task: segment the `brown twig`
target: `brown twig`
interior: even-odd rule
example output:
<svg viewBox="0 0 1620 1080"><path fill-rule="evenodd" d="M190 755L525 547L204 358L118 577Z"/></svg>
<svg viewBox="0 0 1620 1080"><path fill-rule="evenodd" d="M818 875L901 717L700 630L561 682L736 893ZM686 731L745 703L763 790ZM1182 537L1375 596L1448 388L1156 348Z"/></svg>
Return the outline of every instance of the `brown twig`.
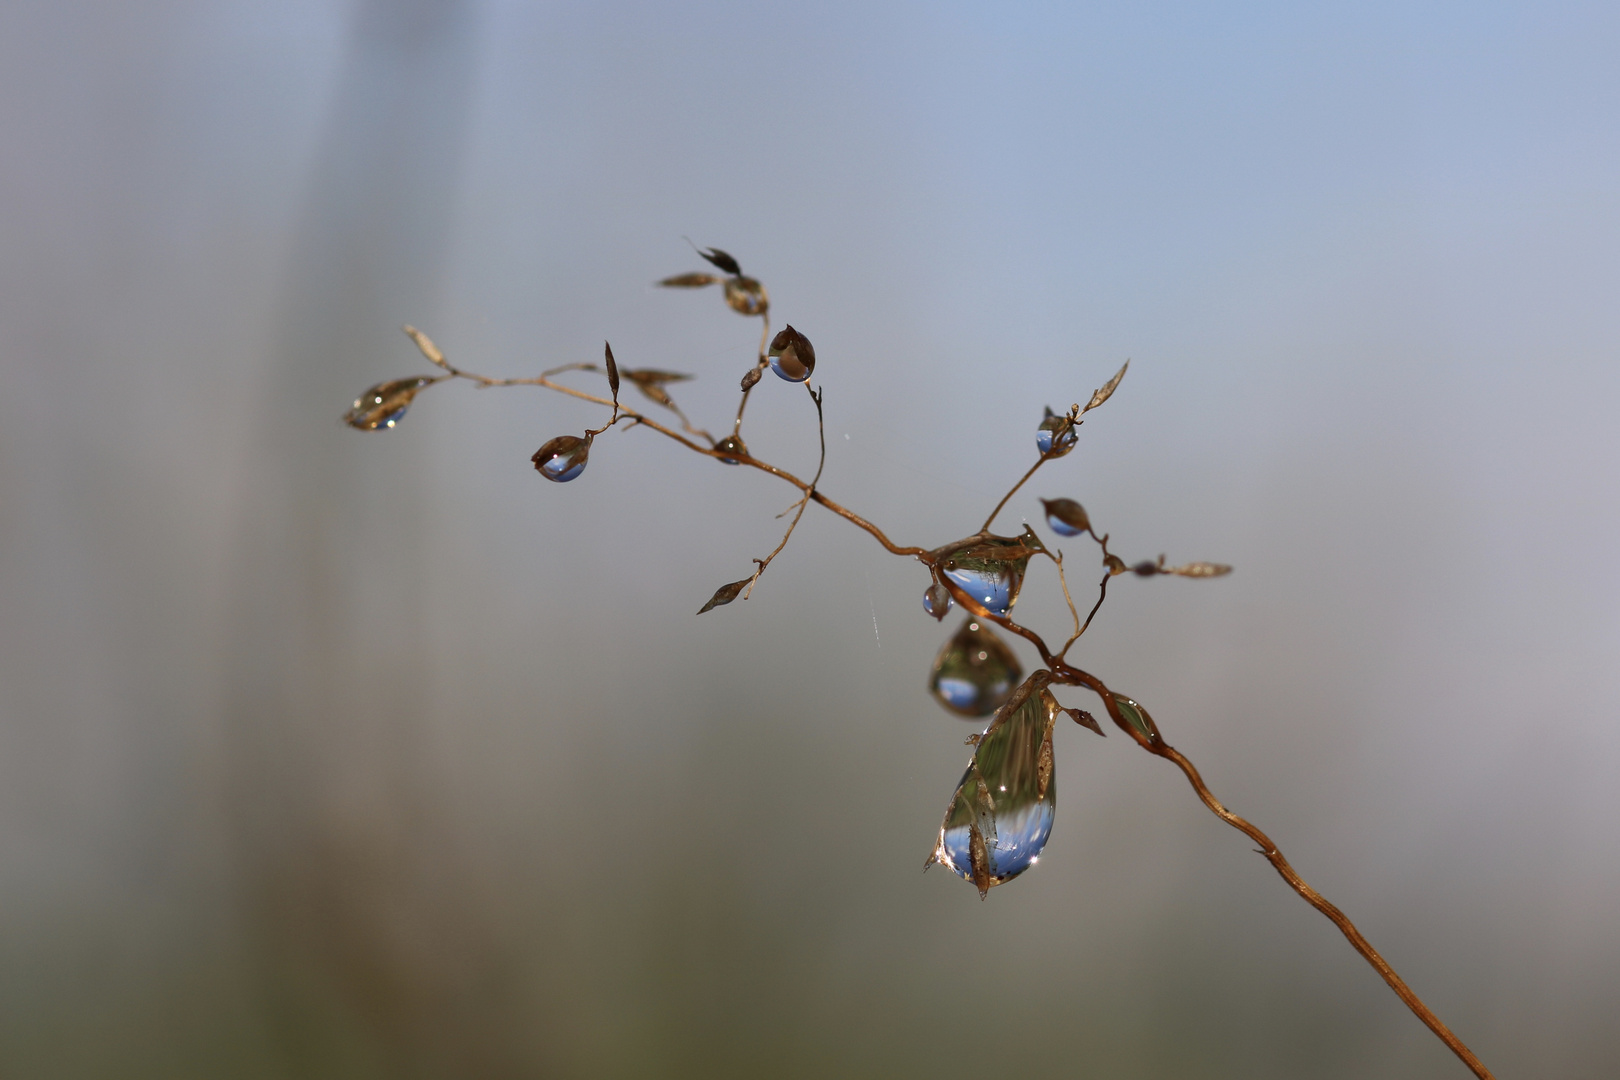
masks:
<svg viewBox="0 0 1620 1080"><path fill-rule="evenodd" d="M1342 912L1303 880L1266 834L1215 799L1190 759L1166 743L1146 710L1130 702L1137 724L1126 717L1119 698L1098 678L1065 662L1066 652L1090 625L1105 599L1109 578L1128 569L1123 561L1108 551L1108 535L1098 536L1088 524L1087 531L1100 546L1107 571L1100 583L1098 599L1082 625L1069 593L1061 555L1054 557L1076 630L1055 656L1040 634L986 608L957 583L942 575L935 576L966 611L1032 643L1047 669L1043 676L1051 683L1086 687L1099 695L1114 722L1148 752L1171 761L1183 772L1201 801L1216 816L1251 839L1284 880L1304 900L1327 917L1418 1018L1460 1058L1480 1080L1495 1080L1477 1056L1425 1005ZM890 553L914 558L932 569L951 554L989 538L988 529L1008 501L1050 457L1062 456L1061 432L1054 433L1054 442L1000 500L975 536L935 549L896 545L875 525L825 496L817 487L825 465L825 434L821 394L809 391L817 410L820 457L815 475L808 484L792 474L748 454L724 453L703 446L615 400L600 397L554 381L554 376L574 370L597 370L594 364L567 364L530 378L498 379L454 368L423 334L406 328L426 356L453 377L470 380L482 387L535 385L614 409L613 418L595 434L622 420L650 428L700 454L735 464L751 465L800 489L793 519L776 548L763 559L754 559L758 567L747 583L749 593L763 571L785 547L810 501L816 502L870 534ZM1105 401L1124 375L1124 367L1083 409L1071 409L1069 420ZM763 365L769 334L769 319L760 311L764 327L758 361ZM744 389L733 431L739 429L749 393ZM676 410L688 432L697 435L683 414Z"/></svg>

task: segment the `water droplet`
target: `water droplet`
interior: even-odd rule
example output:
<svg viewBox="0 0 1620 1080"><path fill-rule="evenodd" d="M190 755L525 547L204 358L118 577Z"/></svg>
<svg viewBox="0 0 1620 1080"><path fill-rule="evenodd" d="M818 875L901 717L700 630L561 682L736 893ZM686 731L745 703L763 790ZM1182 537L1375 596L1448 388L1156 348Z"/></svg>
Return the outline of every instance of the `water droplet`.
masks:
<svg viewBox="0 0 1620 1080"><path fill-rule="evenodd" d="M421 389L439 380L433 377L412 377L389 381L370 387L358 397L342 419L352 427L362 430L392 429Z"/></svg>
<svg viewBox="0 0 1620 1080"><path fill-rule="evenodd" d="M768 355L772 369L780 378L792 382L803 382L810 378L816 363L814 348L808 338L788 324L771 342Z"/></svg>
<svg viewBox="0 0 1620 1080"><path fill-rule="evenodd" d="M557 482L568 482L579 476L586 466L592 438L564 435L549 440L531 457L535 467L546 479Z"/></svg>
<svg viewBox="0 0 1620 1080"><path fill-rule="evenodd" d="M993 629L971 615L937 655L929 681L929 689L940 703L949 710L965 717L986 717L996 711L1010 696L1022 673L1018 658Z"/></svg>
<svg viewBox="0 0 1620 1080"><path fill-rule="evenodd" d="M942 620L952 606L954 602L948 589L942 584L936 582L926 590L923 599L923 605L926 612L937 620Z"/></svg>
<svg viewBox="0 0 1620 1080"><path fill-rule="evenodd" d="M740 457L749 457L750 455L746 445L740 436L733 434L718 441L713 448L719 453L725 455L734 455ZM741 463L731 457L721 457L723 463L734 466Z"/></svg>
<svg viewBox="0 0 1620 1080"><path fill-rule="evenodd" d="M1112 696L1119 712L1129 724L1151 742L1158 742L1161 738L1156 725L1145 709L1132 699L1116 693Z"/></svg>
<svg viewBox="0 0 1620 1080"><path fill-rule="evenodd" d="M1041 454L1053 457L1065 456L1074 446L1078 437L1075 423L1064 414L1055 414L1048 406L1045 411L1045 416L1037 431L1037 447Z"/></svg>
<svg viewBox="0 0 1620 1080"><path fill-rule="evenodd" d="M747 316L763 315L768 310L769 301L763 286L759 281L746 277L734 277L726 280L724 284L724 300L735 312Z"/></svg>
<svg viewBox="0 0 1620 1080"><path fill-rule="evenodd" d="M1006 616L1017 600L1032 549L1023 539L988 537L978 543L950 554L939 567L942 573L988 611L999 616Z"/></svg>
<svg viewBox="0 0 1620 1080"><path fill-rule="evenodd" d="M1051 674L1041 670L1024 683L998 714L981 739L946 812L930 862L937 861L977 886L982 897L991 887L1005 883L1032 865L1049 838L1055 813L1055 781L1052 742L1053 725L1060 708L1045 685Z"/></svg>
<svg viewBox="0 0 1620 1080"><path fill-rule="evenodd" d="M1047 524L1055 532L1064 536L1075 536L1089 531L1089 518L1081 505L1072 499L1060 498L1051 500L1040 499L1045 511Z"/></svg>

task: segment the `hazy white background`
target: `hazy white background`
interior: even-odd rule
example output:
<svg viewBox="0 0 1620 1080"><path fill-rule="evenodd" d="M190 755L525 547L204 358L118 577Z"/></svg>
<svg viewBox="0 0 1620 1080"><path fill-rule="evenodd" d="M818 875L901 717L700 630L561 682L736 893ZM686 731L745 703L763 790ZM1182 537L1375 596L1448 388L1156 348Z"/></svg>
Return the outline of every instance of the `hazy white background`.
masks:
<svg viewBox="0 0 1620 1080"><path fill-rule="evenodd" d="M1332 930L1203 808L1169 765L1076 728L1059 738L1059 822L1039 868L988 898L922 862L965 756L964 726L922 692L943 628L921 614L922 572L816 508L750 600L696 619L695 608L774 544L789 490L637 432L603 438L579 482L543 484L527 456L599 414L542 392L434 389L393 433L356 434L336 419L362 386L425 367L397 327L413 321L467 366L506 375L597 357L607 337L623 364L696 372L678 398L701 423L723 424L757 334L710 295L655 291L652 280L700 266L681 236L732 250L818 348L830 450L823 488L911 544L968 533L1030 460L1041 407L1081 400L1131 356L1123 388L1003 520L1036 516L1035 495L1078 497L1126 555L1223 560L1239 570L1220 582L1119 580L1079 658L1146 705L1229 805L1255 819L1502 1077L1610 1077L1620 1070L1620 559L1620 65L1620 12L1611 4L1158 5L364 3L11 3L0 17L0 1071L8 1077L761 1076L1433 1077L1466 1075ZM768 378L744 430L755 453L807 474L815 435L802 394ZM1018 612L1056 633L1055 581L1037 571Z"/></svg>

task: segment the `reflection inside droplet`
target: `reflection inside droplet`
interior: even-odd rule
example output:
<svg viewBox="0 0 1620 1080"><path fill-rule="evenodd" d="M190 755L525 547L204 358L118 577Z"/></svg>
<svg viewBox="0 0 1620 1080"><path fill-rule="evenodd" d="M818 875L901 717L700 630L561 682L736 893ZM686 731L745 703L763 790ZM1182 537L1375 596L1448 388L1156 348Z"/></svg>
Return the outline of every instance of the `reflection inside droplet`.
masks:
<svg viewBox="0 0 1620 1080"><path fill-rule="evenodd" d="M968 546L951 552L938 567L946 578L992 614L1005 617L1016 602L1031 553L1042 549L1039 539L1026 527L1024 534L1017 538L986 536Z"/></svg>
<svg viewBox="0 0 1620 1080"><path fill-rule="evenodd" d="M1049 838L1055 814L1055 781L1052 752L1052 727L1060 707L1045 686L1044 670L1023 685L981 738L942 823L931 862L938 861L978 887L981 895L1033 865Z"/></svg>
<svg viewBox="0 0 1620 1080"><path fill-rule="evenodd" d="M950 609L954 602L948 589L942 584L934 583L924 592L923 605L926 613L938 620L943 618Z"/></svg>
<svg viewBox="0 0 1620 1080"><path fill-rule="evenodd" d="M1089 519L1083 507L1073 499L1059 498L1050 500L1042 499L1047 525L1060 535L1067 536L1076 536L1089 530Z"/></svg>
<svg viewBox="0 0 1620 1080"><path fill-rule="evenodd" d="M1076 425L1065 415L1053 413L1048 406L1044 418L1037 431L1037 448L1043 455L1062 456L1068 453L1077 441Z"/></svg>
<svg viewBox="0 0 1620 1080"><path fill-rule="evenodd" d="M531 458L536 468L546 479L556 482L568 482L579 476L587 465L591 438L565 435L548 440Z"/></svg>
<svg viewBox="0 0 1620 1080"><path fill-rule="evenodd" d="M979 717L990 715L1006 701L1021 676L1021 667L1016 656L995 631L971 615L939 652L933 666L929 682L929 690L944 707L962 716Z"/></svg>
<svg viewBox="0 0 1620 1080"><path fill-rule="evenodd" d="M718 441L713 448L722 455L733 455L737 457L746 457L750 456L747 446L739 435L733 434ZM724 456L720 458L723 463L734 466L741 463L730 456Z"/></svg>
<svg viewBox="0 0 1620 1080"><path fill-rule="evenodd" d="M361 430L392 429L405 414L416 394L423 388L437 381L436 377L413 377L381 383L369 388L358 397L342 419L349 425Z"/></svg>

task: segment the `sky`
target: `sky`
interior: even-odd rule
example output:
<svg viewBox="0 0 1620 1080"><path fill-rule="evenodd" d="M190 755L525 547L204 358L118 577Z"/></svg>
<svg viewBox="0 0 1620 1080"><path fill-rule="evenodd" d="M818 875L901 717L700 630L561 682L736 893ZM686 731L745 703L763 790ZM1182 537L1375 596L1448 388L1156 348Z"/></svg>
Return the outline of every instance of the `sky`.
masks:
<svg viewBox="0 0 1620 1080"><path fill-rule="evenodd" d="M696 375L671 389L698 426L723 427L759 336L712 293L656 289L660 277L705 268L690 244L729 250L816 347L828 453L821 489L909 545L967 536L1030 463L1041 410L1083 401L1129 358L1122 387L998 519L1042 527L1037 497L1075 497L1125 557L1234 564L1218 581L1118 578L1075 660L1143 703L1226 803L1258 824L1499 1076L1610 1077L1617 1066L1620 710L1620 442L1610 405L1620 394L1620 15L1609 5L516 4L477 0L12 4L0 24L0 730L0 1071L9 1076L905 1076L993 1066L1030 1076L1403 1077L1467 1075L1322 920L1201 805L1173 769L1114 736L1059 732L1057 826L1039 866L986 897L938 869L920 874L973 729L927 698L928 665L953 628L921 613L927 572L814 506L747 601L693 614L779 541L792 489L635 429L601 436L579 481L545 485L528 460L543 441L605 422L600 408L531 388L432 387L392 432L356 433L337 419L362 387L427 370L400 325L421 326L459 366L502 377L600 358ZM767 376L742 429L754 454L802 476L816 469L815 416L797 390ZM1055 575L1032 571L1016 614L1051 638L1069 619ZM1065 540L1077 601L1092 597L1095 551Z"/></svg>

